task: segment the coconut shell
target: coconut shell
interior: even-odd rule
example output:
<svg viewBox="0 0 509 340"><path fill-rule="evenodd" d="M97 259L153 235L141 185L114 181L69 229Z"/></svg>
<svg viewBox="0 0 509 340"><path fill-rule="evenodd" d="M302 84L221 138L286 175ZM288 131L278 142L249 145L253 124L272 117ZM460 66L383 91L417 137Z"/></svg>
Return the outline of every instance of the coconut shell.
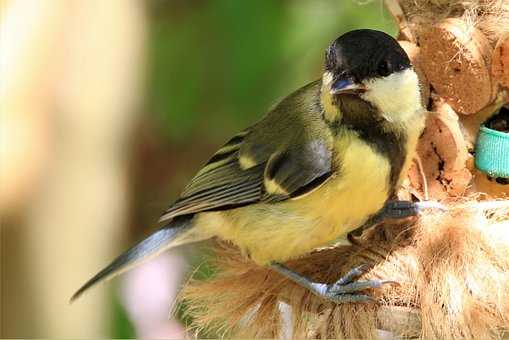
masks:
<svg viewBox="0 0 509 340"><path fill-rule="evenodd" d="M423 30L420 35L421 57L423 70L434 89L455 111L464 114L473 114L489 104L495 98L496 90L491 81L490 70L492 50L486 37L478 29L470 29L461 19L449 18L434 26Z"/></svg>
<svg viewBox="0 0 509 340"><path fill-rule="evenodd" d="M451 196L455 197L462 196L466 191L471 181L472 177L467 165L470 155L460 127L457 114L452 109L449 105L435 98L435 107L434 112L430 113L426 123L426 127L418 145L417 151L418 155L421 159L424 175L427 183L429 198L439 200L445 199ZM410 169L408 177L413 188L420 193L421 200L424 196L424 185L422 176L416 164L414 164Z"/></svg>
<svg viewBox="0 0 509 340"><path fill-rule="evenodd" d="M406 41L399 41L399 43L403 49L404 49L411 61L415 71L418 75L421 94L422 102L423 107L427 107L429 101L430 95L430 85L428 80L425 74L422 69L420 52L420 48L416 45L410 42Z"/></svg>
<svg viewBox="0 0 509 340"><path fill-rule="evenodd" d="M494 78L501 86L509 88L509 32L500 38L497 44L493 53L492 67L491 71Z"/></svg>

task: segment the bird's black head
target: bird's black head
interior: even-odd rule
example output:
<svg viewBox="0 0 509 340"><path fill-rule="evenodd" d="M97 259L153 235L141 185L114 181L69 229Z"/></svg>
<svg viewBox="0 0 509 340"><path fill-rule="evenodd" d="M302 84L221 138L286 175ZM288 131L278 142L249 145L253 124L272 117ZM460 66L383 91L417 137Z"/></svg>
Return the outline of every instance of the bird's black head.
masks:
<svg viewBox="0 0 509 340"><path fill-rule="evenodd" d="M368 79L387 77L396 72L402 71L411 67L410 61L407 55L395 39L383 32L369 29L352 30L338 38L327 48L325 59L325 73L330 79L330 88L333 93L356 93L366 91L366 87L362 84Z"/></svg>

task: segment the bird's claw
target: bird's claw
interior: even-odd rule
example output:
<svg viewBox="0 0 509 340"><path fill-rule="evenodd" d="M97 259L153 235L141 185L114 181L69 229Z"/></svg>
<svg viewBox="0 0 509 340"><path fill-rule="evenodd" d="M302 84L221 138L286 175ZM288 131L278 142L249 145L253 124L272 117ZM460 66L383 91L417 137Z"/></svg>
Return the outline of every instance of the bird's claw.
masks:
<svg viewBox="0 0 509 340"><path fill-rule="evenodd" d="M398 284L397 282L389 280L375 280L355 281L355 279L367 271L369 267L368 265L362 265L354 268L334 283L330 284L315 284L317 293L324 298L339 304L343 303L362 302L376 302L373 298L367 295L361 294L354 294L367 289L376 289L388 284Z"/></svg>
<svg viewBox="0 0 509 340"><path fill-rule="evenodd" d="M431 200L427 200L429 201L424 201L416 202L414 203L418 212L420 212L423 210L430 209L434 209L442 211L446 211L448 210L447 206L437 201Z"/></svg>

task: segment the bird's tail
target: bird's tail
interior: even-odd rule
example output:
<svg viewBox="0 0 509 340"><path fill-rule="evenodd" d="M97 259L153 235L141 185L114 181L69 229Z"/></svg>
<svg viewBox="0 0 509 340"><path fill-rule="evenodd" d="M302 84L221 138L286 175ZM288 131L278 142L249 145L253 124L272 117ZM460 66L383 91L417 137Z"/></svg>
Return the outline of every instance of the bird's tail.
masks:
<svg viewBox="0 0 509 340"><path fill-rule="evenodd" d="M180 216L175 218L165 226L123 253L114 260L107 266L90 279L80 288L73 295L70 300L71 302L78 298L87 290L101 281L109 279L128 270L146 260L155 256L168 249L182 244L200 240L195 237L186 237L190 228L193 226L193 216Z"/></svg>

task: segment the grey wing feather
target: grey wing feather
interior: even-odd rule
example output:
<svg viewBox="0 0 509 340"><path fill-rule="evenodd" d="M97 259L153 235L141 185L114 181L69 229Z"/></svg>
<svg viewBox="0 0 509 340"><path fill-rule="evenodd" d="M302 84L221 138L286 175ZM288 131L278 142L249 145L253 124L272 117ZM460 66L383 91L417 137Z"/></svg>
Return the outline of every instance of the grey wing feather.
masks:
<svg viewBox="0 0 509 340"><path fill-rule="evenodd" d="M239 161L239 149L246 132L244 131L234 137L217 152L213 156L197 174L186 187L182 193L180 198L168 209L164 213L160 220L161 221L180 215L212 210L227 206L238 206L259 201L261 197L263 178L263 164L244 170L241 167Z"/></svg>
<svg viewBox="0 0 509 340"><path fill-rule="evenodd" d="M177 216L205 211L233 208L262 201L275 202L294 197L311 190L328 178L331 172L331 139L318 111L315 104L309 104L298 95L305 91L316 91L315 82L287 98L257 124L233 137L210 159L185 188L180 198L164 212L160 222ZM276 192L267 187L267 180L271 180L284 190ZM241 166L241 159L249 159L250 164ZM294 119L292 126L281 117ZM282 134L282 129L293 129ZM311 116L303 120L303 115Z"/></svg>
<svg viewBox="0 0 509 340"><path fill-rule="evenodd" d="M266 166L265 175L265 181L274 181L287 195L279 195L267 192L264 198L265 200L274 202L279 200L302 195L317 187L329 177L332 171L332 167L331 152L328 144L322 139L315 139L302 144L299 149L294 148L287 149L283 152L275 154L271 158Z"/></svg>
<svg viewBox="0 0 509 340"><path fill-rule="evenodd" d="M232 171L237 172L237 177L229 182L213 185L214 178L211 178L211 185L203 185L203 189L187 196L183 196L175 202L175 204L166 212L165 216L169 213L174 216L185 214L212 210L227 206L238 206L258 201L260 200L262 190L261 186L263 173L263 169L259 167L254 168L244 171L237 165L233 170L233 166L225 167L225 175L230 175ZM223 182L223 178L219 178L218 182Z"/></svg>

